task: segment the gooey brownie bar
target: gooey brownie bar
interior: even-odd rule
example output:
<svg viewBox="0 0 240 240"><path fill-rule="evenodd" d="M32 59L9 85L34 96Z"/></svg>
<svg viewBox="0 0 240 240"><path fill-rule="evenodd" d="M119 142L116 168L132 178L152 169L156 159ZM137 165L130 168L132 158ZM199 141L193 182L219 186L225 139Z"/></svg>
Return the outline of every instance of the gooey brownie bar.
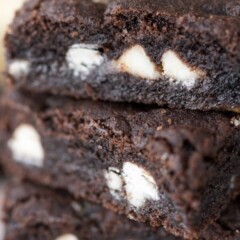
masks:
<svg viewBox="0 0 240 240"><path fill-rule="evenodd" d="M207 113L182 110L172 110L148 106L95 102L84 100L75 101L67 98L25 93L10 92L1 99L0 108L0 137L2 164L6 171L15 176L27 179L56 188L64 189L70 192L76 198L83 198L98 203L119 213L123 213L130 218L157 227L162 225L173 234L187 238L192 237L198 237L207 226L218 218L221 211L228 204L237 181L240 170L239 156L240 152L240 141L239 116L232 114L211 112Z"/></svg>
<svg viewBox="0 0 240 240"><path fill-rule="evenodd" d="M235 111L240 112L240 5L239 0L134 0L111 1L106 4L98 3L87 0L30 0L17 15L6 36L6 41L8 60L8 73L16 86L38 92L42 91L79 97L89 97L96 99L115 101L123 101L150 104L166 105L170 107L207 110L212 109Z"/></svg>

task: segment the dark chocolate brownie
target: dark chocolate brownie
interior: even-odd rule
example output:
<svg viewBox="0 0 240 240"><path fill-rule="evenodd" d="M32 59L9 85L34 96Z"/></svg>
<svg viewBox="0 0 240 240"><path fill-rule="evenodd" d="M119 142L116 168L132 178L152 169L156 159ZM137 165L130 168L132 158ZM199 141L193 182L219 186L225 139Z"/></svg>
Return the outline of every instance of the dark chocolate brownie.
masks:
<svg viewBox="0 0 240 240"><path fill-rule="evenodd" d="M234 190L233 186L240 171L240 129L237 124L239 118L231 113L204 112L181 110L172 110L138 105L118 104L75 100L52 96L11 92L1 99L0 108L0 137L2 164L7 173L56 188L68 190L77 198L82 198L101 204L105 207L126 215L130 218L156 226L162 225L169 231L176 235L188 237L198 236L208 224L218 218L221 210L227 205Z"/></svg>
<svg viewBox="0 0 240 240"><path fill-rule="evenodd" d="M109 4L95 3L89 0L30 0L17 15L7 34L6 39L8 62L8 72L16 86L38 92L42 91L84 98L89 97L96 99L115 101L123 101L150 104L167 105L174 108L184 108L205 110L214 109L240 112L240 0L131 0L113 1Z"/></svg>
<svg viewBox="0 0 240 240"><path fill-rule="evenodd" d="M166 233L163 229L153 230L141 223L134 222L101 207L84 201L76 201L65 192L55 192L45 188L26 183L22 185L14 185L9 188L5 203L6 225L6 235L5 240L94 240L142 240L177 240L178 238Z"/></svg>
<svg viewBox="0 0 240 240"><path fill-rule="evenodd" d="M85 201L76 201L67 193L63 191L58 192L45 188L27 183L19 185L14 184L9 188L4 207L6 218L5 217L6 227L6 236L5 240L55 240L89 240L96 239L103 240L131 240L174 240L181 239L166 233L162 228L152 229L141 223L134 222L101 207ZM228 209L221 213L220 219L208 227L198 239L203 240L240 240L240 199L238 198L230 202Z"/></svg>
<svg viewBox="0 0 240 240"><path fill-rule="evenodd" d="M4 215L3 207L5 199L6 191L5 192L6 180L3 178L1 166L0 168L0 240L4 240L5 232Z"/></svg>

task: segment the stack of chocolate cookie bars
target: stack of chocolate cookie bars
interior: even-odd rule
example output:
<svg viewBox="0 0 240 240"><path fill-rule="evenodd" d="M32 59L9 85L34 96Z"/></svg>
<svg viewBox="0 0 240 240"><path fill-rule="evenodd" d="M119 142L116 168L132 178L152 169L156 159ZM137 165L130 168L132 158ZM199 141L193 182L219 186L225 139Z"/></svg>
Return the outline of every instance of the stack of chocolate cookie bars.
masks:
<svg viewBox="0 0 240 240"><path fill-rule="evenodd" d="M1 94L0 109L0 126L1 166L9 179L4 204L6 230L5 240L136 240L175 240L179 239L200 240L240 240L240 232L240 4L239 0L119 0L112 1L75 0L28 0L17 14L6 35L5 41L7 50L7 86Z"/></svg>

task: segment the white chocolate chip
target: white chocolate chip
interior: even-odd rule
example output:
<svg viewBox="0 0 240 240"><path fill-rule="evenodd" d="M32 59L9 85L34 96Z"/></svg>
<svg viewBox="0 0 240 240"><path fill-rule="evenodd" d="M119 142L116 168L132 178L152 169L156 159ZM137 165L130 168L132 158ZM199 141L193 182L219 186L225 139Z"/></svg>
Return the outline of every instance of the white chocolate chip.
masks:
<svg viewBox="0 0 240 240"><path fill-rule="evenodd" d="M104 173L107 184L107 185L110 190L110 194L111 192L112 196L119 200L121 196L120 196L122 191L123 183L122 177L119 169L112 167L111 167Z"/></svg>
<svg viewBox="0 0 240 240"><path fill-rule="evenodd" d="M163 54L162 59L162 64L165 77L166 76L170 78L171 79L173 79L182 84L189 89L191 89L194 85L197 79L199 79L203 72L198 69L196 69L192 68L182 61L178 55L173 51L172 50L168 50Z"/></svg>
<svg viewBox="0 0 240 240"><path fill-rule="evenodd" d="M120 72L126 72L133 75L137 77L146 78L151 80L155 80L159 78L161 75L156 66L150 59L147 55L144 49L140 45L136 45L126 50L123 54L114 64Z"/></svg>
<svg viewBox="0 0 240 240"><path fill-rule="evenodd" d="M71 204L72 208L77 212L82 212L82 210L83 210L81 205L77 202L73 201Z"/></svg>
<svg viewBox="0 0 240 240"><path fill-rule="evenodd" d="M85 79L91 72L92 71L99 66L104 62L104 57L100 51L99 50L97 45L87 44L75 44L71 46L66 55L66 60L70 69L73 70L74 76L77 77L81 75L82 79Z"/></svg>
<svg viewBox="0 0 240 240"><path fill-rule="evenodd" d="M122 198L126 199L131 205L137 208L141 207L145 204L146 200L150 200L159 201L159 193L158 188L155 181L151 175L147 171L140 167L135 164L128 162L124 163L122 171L116 168L111 167L104 173L107 184L111 194L115 199L119 200ZM124 187L124 192L123 190Z"/></svg>
<svg viewBox="0 0 240 240"><path fill-rule="evenodd" d="M75 235L71 234L67 234L63 235L55 239L56 240L78 240L78 239Z"/></svg>
<svg viewBox="0 0 240 240"><path fill-rule="evenodd" d="M137 221L136 217L132 214L129 214L128 217L130 220Z"/></svg>
<svg viewBox="0 0 240 240"><path fill-rule="evenodd" d="M6 194L7 186L6 182L2 177L1 175L0 180L0 240L4 240L6 236L5 237L6 229L6 225L4 219L4 204L6 200Z"/></svg>
<svg viewBox="0 0 240 240"><path fill-rule="evenodd" d="M10 63L8 67L8 71L10 75L11 75L15 78L17 78L24 77L28 75L30 71L30 62L26 60L22 60L18 59L20 60L15 60Z"/></svg>
<svg viewBox="0 0 240 240"><path fill-rule="evenodd" d="M233 117L231 120L231 122L236 128L240 128L240 117Z"/></svg>
<svg viewBox="0 0 240 240"><path fill-rule="evenodd" d="M91 0L95 3L101 3L106 4L110 2L112 0Z"/></svg>
<svg viewBox="0 0 240 240"><path fill-rule="evenodd" d="M135 164L129 162L125 162L123 167L123 171L122 175L125 181L125 189L127 194L127 198L130 204L137 208L139 208L143 206L147 199L148 200L152 200L156 201L160 199L159 197L159 193L158 188L154 179L147 171L140 167Z"/></svg>
<svg viewBox="0 0 240 240"><path fill-rule="evenodd" d="M38 133L31 125L23 124L22 124L15 130L13 135L12 137L8 142L8 146L12 152L14 160L21 163L38 167L42 167L43 165L44 155L44 151L43 147L41 143L41 139Z"/></svg>

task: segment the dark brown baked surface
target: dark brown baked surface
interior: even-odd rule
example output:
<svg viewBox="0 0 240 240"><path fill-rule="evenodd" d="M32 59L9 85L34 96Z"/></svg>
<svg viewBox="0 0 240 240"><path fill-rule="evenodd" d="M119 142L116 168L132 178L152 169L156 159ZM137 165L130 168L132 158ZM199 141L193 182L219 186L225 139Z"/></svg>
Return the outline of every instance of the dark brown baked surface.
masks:
<svg viewBox="0 0 240 240"><path fill-rule="evenodd" d="M56 192L45 188L27 183L10 185L5 201L6 227L6 235L5 240L52 240L56 239L67 240L90 240L94 239L98 240L124 240L174 240L181 239L166 233L162 228L157 230L151 229L143 224L132 221L125 218L101 207L84 201L76 201L67 193L63 191Z"/></svg>
<svg viewBox="0 0 240 240"><path fill-rule="evenodd" d="M165 232L162 228L152 229L143 224L128 220L124 217L105 209L100 206L82 200L76 201L66 191L54 191L46 188L24 182L26 183L10 184L8 190L5 200L4 210L6 215L5 219L6 225L6 236L5 240L43 240L41 239L50 240L58 239L65 240L69 240L82 239L86 240L99 239L136 240L175 240L180 239ZM198 239L201 240L217 240L221 239L228 240L236 240L240 238L239 232L240 226L240 221L239 217L240 211L240 202L238 197L231 201L226 210L222 212L219 220L209 226Z"/></svg>
<svg viewBox="0 0 240 240"><path fill-rule="evenodd" d="M130 218L156 226L163 226L172 233L186 238L199 236L209 223L214 221L218 218L220 213L228 204L238 185L236 180L239 173L240 130L238 126L239 119L236 114L164 109L152 106L133 105L96 102L81 100L76 101L71 99L52 96L13 92L7 94L1 99L0 108L0 139L2 159L2 165L7 173L55 188L67 190L77 198L83 198L100 204L119 213L123 213Z"/></svg>
<svg viewBox="0 0 240 240"><path fill-rule="evenodd" d="M118 0L113 2L113 8L117 6L125 9L136 9L140 11L166 13L166 14L170 13L173 15L178 15L193 14L200 17L200 16L208 18L208 17L213 15L218 16L226 16L235 17L233 16L240 17L239 0L230 0L226 2L225 0L211 0L213 1L205 0L194 1L188 0L149 0L151 1L145 0L134 0L130 1L124 0ZM144 5L144 10L143 8Z"/></svg>
<svg viewBox="0 0 240 240"><path fill-rule="evenodd" d="M239 0L216 0L212 1L202 0L138 0L130 1L126 0L112 1L108 4L94 3L88 0L30 0L17 15L6 36L9 75L16 86L36 92L46 92L83 98L89 98L121 102L130 102L150 104L166 105L172 108L182 108L206 110L213 109L240 112L240 106L240 5Z"/></svg>

